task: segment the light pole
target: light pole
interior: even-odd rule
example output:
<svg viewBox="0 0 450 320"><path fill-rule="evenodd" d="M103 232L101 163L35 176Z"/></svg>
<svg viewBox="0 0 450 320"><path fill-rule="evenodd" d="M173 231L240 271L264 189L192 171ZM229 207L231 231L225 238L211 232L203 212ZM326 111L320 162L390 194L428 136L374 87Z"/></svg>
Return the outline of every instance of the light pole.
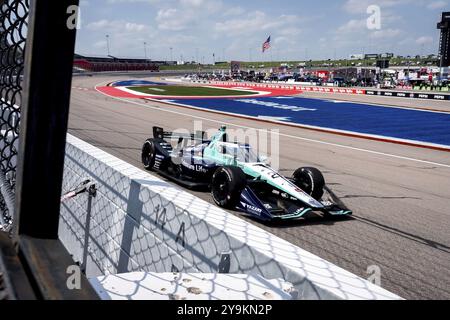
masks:
<svg viewBox="0 0 450 320"><path fill-rule="evenodd" d="M364 46L362 49L363 60L363 64L364 68L366 66L366 62L365 53L366 49Z"/></svg>
<svg viewBox="0 0 450 320"><path fill-rule="evenodd" d="M144 46L145 60L147 60L147 44L148 43L144 42Z"/></svg>
<svg viewBox="0 0 450 320"><path fill-rule="evenodd" d="M107 35L106 34L107 49L107 55L110 56L110 48L109 37L111 36Z"/></svg>
<svg viewBox="0 0 450 320"><path fill-rule="evenodd" d="M171 59L169 60L173 61L173 49L174 48L170 47L170 55Z"/></svg>

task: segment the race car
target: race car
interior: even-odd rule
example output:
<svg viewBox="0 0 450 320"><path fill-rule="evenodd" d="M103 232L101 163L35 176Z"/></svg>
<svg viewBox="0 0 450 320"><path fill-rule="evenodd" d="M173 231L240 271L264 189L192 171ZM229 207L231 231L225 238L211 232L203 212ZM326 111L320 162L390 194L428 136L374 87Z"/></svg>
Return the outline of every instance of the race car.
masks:
<svg viewBox="0 0 450 320"><path fill-rule="evenodd" d="M162 128L153 127L153 137L145 141L142 150L142 160L144 167L148 170L157 172L162 176L189 189L205 189L210 191L212 198L217 205L223 208L239 211L262 221L270 221L299 219L312 212L316 212L326 216L347 216L353 214L326 184L323 175L318 169L310 167L302 167L295 171L292 177L285 177L275 171L254 152L250 145L229 141L226 128L224 125L210 140L205 139L205 132L185 135L167 132ZM194 145L187 145L189 141L195 141Z"/></svg>

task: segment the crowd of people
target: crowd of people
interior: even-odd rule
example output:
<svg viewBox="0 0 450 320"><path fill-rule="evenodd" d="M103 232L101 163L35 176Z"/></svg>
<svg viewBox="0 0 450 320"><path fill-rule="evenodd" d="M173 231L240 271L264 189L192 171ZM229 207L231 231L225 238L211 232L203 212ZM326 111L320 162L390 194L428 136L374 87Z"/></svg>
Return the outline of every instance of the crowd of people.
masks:
<svg viewBox="0 0 450 320"><path fill-rule="evenodd" d="M321 71L313 70L294 72L281 72L273 71L269 72L255 71L246 71L232 72L222 71L216 72L187 74L184 78L196 81L219 81L252 82L261 83L263 82L300 84L305 85L321 86L344 87L366 87L388 89L398 88L403 89L450 91L450 82L448 76L443 77L439 73L433 72L428 69L406 71L402 70L382 70L376 73L376 70L364 69L351 68L329 71Z"/></svg>

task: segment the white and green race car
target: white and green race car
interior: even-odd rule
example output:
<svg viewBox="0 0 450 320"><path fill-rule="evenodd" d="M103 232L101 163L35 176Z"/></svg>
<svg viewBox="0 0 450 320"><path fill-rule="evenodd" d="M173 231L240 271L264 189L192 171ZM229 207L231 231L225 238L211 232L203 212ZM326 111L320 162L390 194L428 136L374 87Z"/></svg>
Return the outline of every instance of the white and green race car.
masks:
<svg viewBox="0 0 450 320"><path fill-rule="evenodd" d="M327 216L345 216L353 214L344 204L327 186L321 172L317 168L303 167L295 171L292 177L284 177L270 167L255 154L250 145L233 142L229 142L225 126L221 128L210 140L204 140L203 133L184 136L165 131L161 128L153 127L154 137L147 140L144 144L142 150L142 161L146 169L158 172L161 175L181 185L191 189L206 189L210 190L214 202L221 207L240 211L255 218L266 221L297 219L301 218L312 212L317 212ZM180 146L184 140L197 140L198 143L188 147L174 148L168 140L173 141L175 138Z"/></svg>

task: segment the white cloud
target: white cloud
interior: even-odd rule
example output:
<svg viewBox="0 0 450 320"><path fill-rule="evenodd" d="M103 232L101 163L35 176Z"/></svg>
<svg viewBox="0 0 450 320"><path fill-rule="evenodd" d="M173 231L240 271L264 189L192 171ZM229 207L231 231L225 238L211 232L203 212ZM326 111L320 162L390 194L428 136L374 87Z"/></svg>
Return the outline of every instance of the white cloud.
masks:
<svg viewBox="0 0 450 320"><path fill-rule="evenodd" d="M432 10L436 10L445 8L448 4L446 1L442 1L442 0L440 1L434 1L430 2L427 6L428 9Z"/></svg>
<svg viewBox="0 0 450 320"><path fill-rule="evenodd" d="M160 30L173 31L182 31L200 24L208 20L209 16L220 10L223 4L220 0L179 0L178 5L167 8L163 8L159 10L155 19Z"/></svg>
<svg viewBox="0 0 450 320"><path fill-rule="evenodd" d="M101 31L108 30L112 32L118 32L116 33L127 32L139 32L148 31L152 28L143 24L134 23L121 20L115 20L111 21L104 19L98 21L90 23L85 27L88 29L94 31Z"/></svg>
<svg viewBox="0 0 450 320"><path fill-rule="evenodd" d="M118 3L144 3L155 4L161 2L161 0L107 0L108 3L113 3L111 4Z"/></svg>
<svg viewBox="0 0 450 320"><path fill-rule="evenodd" d="M225 32L229 34L250 33L254 32L256 30L262 29L267 22L266 18L266 14L260 11L255 12L251 13L246 16L241 18L228 20L223 22L217 22L215 25L215 30L219 32Z"/></svg>
<svg viewBox="0 0 450 320"><path fill-rule="evenodd" d="M337 33L341 34L345 34L359 32L367 30L367 21L365 20L358 20L352 19L345 24L341 26L337 29Z"/></svg>
<svg viewBox="0 0 450 320"><path fill-rule="evenodd" d="M297 21L297 17L293 15L282 15L278 17L270 17L265 13L261 11L257 11L250 13L245 16L238 18L216 23L215 26L215 30L218 32L225 33L229 35L239 35L246 34L246 35L261 31L266 31L281 30L281 28L291 25Z"/></svg>
<svg viewBox="0 0 450 320"><path fill-rule="evenodd" d="M344 10L350 13L355 14L366 14L367 8L371 5L377 5L383 8L388 8L405 5L405 4L417 2L417 0L347 0L344 5Z"/></svg>
<svg viewBox="0 0 450 320"><path fill-rule="evenodd" d="M159 10L157 14L156 21L160 30L181 31L187 29L190 25L194 23L195 17L191 12L182 11L174 8L169 9L165 9Z"/></svg>
<svg viewBox="0 0 450 320"><path fill-rule="evenodd" d="M370 36L371 38L378 39L383 39L394 38L398 37L403 34L403 31L399 29L381 29L383 30L378 30L371 33Z"/></svg>
<svg viewBox="0 0 450 320"><path fill-rule="evenodd" d="M189 6L199 7L205 4L205 0L180 0L180 2L182 5Z"/></svg>
<svg viewBox="0 0 450 320"><path fill-rule="evenodd" d="M381 18L381 30L377 30L372 32L373 37L378 38L385 33L388 36L392 36L399 33L401 31L400 28L403 24L404 20L401 16L394 14L389 10L383 10ZM336 29L335 33L343 36L346 35L353 37L357 34L361 36L370 32L367 23L368 21L366 17L362 19L352 19L347 22Z"/></svg>
<svg viewBox="0 0 450 320"><path fill-rule="evenodd" d="M303 31L302 29L295 27L287 27L282 29L277 33L283 36L286 36L295 37L301 34Z"/></svg>
<svg viewBox="0 0 450 320"><path fill-rule="evenodd" d="M433 38L429 36L423 36L418 38L414 41L419 45L425 45L432 44L433 42Z"/></svg>
<svg viewBox="0 0 450 320"><path fill-rule="evenodd" d="M96 31L97 30L99 30L107 28L110 23L108 20L105 19L90 23L87 26L88 29Z"/></svg>
<svg viewBox="0 0 450 320"><path fill-rule="evenodd" d="M209 12L209 13L216 12L221 9L223 5L222 1L218 0L180 0L180 3L183 7L188 8Z"/></svg>
<svg viewBox="0 0 450 320"><path fill-rule="evenodd" d="M89 23L86 27L88 34L94 34L98 35L92 42L93 44L88 47L94 49L98 52L106 52L107 43L105 37L107 33L109 36L110 52L115 55L127 55L127 52L134 52L138 55L144 52L143 46L143 42L151 43L153 39L156 39L158 35L155 29L148 25L122 20L111 20L104 19Z"/></svg>
<svg viewBox="0 0 450 320"><path fill-rule="evenodd" d="M95 42L92 46L94 47L92 48L101 49L102 49L106 47L107 45L107 44L106 40L103 40Z"/></svg>
<svg viewBox="0 0 450 320"><path fill-rule="evenodd" d="M125 24L125 30L128 31L133 32L137 32L144 31L146 28L146 26L142 24L131 23L129 22Z"/></svg>
<svg viewBox="0 0 450 320"><path fill-rule="evenodd" d="M239 7L233 7L225 11L223 15L226 16L237 16L242 14L246 12L245 11L242 7L238 6Z"/></svg>

